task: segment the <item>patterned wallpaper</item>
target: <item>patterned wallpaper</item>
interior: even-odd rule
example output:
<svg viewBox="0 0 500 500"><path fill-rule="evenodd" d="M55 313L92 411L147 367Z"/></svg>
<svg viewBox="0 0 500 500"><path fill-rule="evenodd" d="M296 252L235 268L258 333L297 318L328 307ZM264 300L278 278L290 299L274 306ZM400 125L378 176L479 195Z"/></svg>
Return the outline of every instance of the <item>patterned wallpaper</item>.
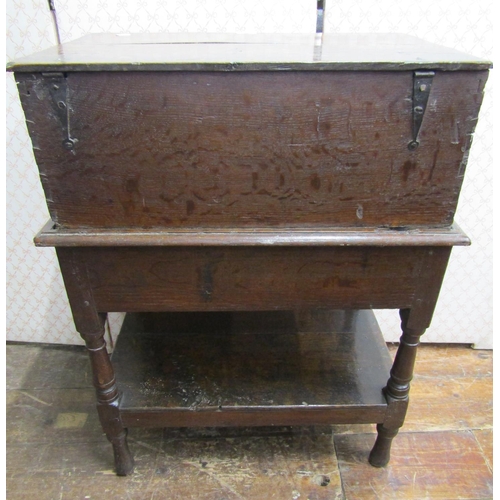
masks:
<svg viewBox="0 0 500 500"><path fill-rule="evenodd" d="M53 249L35 249L31 239L49 217L47 211L13 78L10 73L7 77L7 336L9 340L78 344L82 342L75 330ZM494 74L491 74L472 148L456 219L473 241L472 247L454 249L432 325L422 340L429 342L474 343L477 347L492 348L492 144L492 94ZM311 32L315 30L316 0L233 2L226 0L176 0L165 2L154 0L115 0L104 2L97 0L54 0L62 42L69 41L91 32L234 32L243 33L286 32ZM415 2L396 0L327 0L325 32L399 32L413 35L491 60L493 43L493 2L486 0L422 0ZM47 0L7 0L7 59L11 60L54 45L56 38ZM398 313L394 311L378 311L377 315L387 340L397 340L400 334ZM115 313L110 317L110 331L116 336L123 316Z"/></svg>

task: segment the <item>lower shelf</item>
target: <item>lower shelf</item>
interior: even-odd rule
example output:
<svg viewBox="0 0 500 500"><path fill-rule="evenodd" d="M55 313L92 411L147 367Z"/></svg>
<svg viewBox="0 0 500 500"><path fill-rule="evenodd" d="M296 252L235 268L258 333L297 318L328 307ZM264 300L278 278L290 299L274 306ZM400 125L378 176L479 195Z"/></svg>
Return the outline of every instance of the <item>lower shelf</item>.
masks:
<svg viewBox="0 0 500 500"><path fill-rule="evenodd" d="M374 423L383 422L387 406L382 390L389 376L391 360L372 310L343 311L339 310L309 311L154 313L134 313L126 316L112 359L118 384L121 391L120 414L125 427L161 427L283 425L308 425L334 423Z"/></svg>

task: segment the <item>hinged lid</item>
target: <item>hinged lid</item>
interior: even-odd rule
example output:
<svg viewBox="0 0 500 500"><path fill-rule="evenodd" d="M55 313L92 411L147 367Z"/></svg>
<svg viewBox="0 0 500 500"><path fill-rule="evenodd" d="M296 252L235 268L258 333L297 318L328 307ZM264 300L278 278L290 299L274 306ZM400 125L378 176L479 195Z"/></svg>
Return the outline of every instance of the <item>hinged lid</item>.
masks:
<svg viewBox="0 0 500 500"><path fill-rule="evenodd" d="M452 71L459 70L479 70L491 68L491 63L455 50L429 43L412 36L397 34L324 34L318 42L316 34L269 34L250 35L191 33L121 35L115 34L92 34L71 42L57 46L8 64L7 70L18 72L59 71L235 71L338 70L402 71L419 69Z"/></svg>

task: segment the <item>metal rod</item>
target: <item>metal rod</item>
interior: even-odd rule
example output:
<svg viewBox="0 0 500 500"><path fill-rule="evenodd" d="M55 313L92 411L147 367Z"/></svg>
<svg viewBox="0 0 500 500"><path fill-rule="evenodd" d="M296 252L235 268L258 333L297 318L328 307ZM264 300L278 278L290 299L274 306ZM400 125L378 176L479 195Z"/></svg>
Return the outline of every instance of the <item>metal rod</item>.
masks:
<svg viewBox="0 0 500 500"><path fill-rule="evenodd" d="M316 33L320 33L323 34L324 30L325 5L326 1L327 0L317 0L317 16Z"/></svg>
<svg viewBox="0 0 500 500"><path fill-rule="evenodd" d="M58 45L61 45L61 41L60 36L57 19L56 9L55 8L54 1L52 0L48 0L49 8L51 12L54 27Z"/></svg>
<svg viewBox="0 0 500 500"><path fill-rule="evenodd" d="M322 55L322 51L324 28L325 8L325 4L326 0L317 0L317 14L316 33L314 46L313 59L316 62L321 61Z"/></svg>

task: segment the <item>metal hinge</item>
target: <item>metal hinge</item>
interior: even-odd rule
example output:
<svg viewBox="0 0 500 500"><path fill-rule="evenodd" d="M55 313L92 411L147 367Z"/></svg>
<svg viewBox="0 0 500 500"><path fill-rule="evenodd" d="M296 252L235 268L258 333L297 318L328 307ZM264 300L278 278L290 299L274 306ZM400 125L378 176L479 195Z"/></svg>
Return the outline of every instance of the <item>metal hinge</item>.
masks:
<svg viewBox="0 0 500 500"><path fill-rule="evenodd" d="M413 92L412 107L413 121L412 125L413 139L408 145L408 150L415 150L419 145L419 134L429 97L435 72L431 71L415 71L413 77Z"/></svg>
<svg viewBox="0 0 500 500"><path fill-rule="evenodd" d="M71 137L70 128L70 114L69 89L67 83L67 79L63 73L53 72L55 73L42 73L42 75L47 81L49 93L51 97L53 107L60 120L64 138L62 142L63 147L68 150L72 150L74 147L77 140Z"/></svg>

